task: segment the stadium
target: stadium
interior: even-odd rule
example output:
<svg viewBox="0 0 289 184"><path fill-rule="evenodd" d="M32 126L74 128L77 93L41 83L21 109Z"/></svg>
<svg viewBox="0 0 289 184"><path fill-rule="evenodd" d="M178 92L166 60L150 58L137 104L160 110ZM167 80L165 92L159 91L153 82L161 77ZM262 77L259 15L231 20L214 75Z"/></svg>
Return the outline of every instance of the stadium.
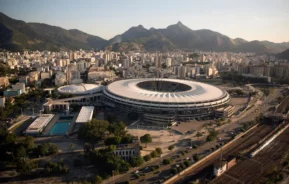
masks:
<svg viewBox="0 0 289 184"><path fill-rule="evenodd" d="M225 107L230 100L229 94L225 91L214 86L200 82L175 79L129 79L127 80L122 80L111 83L103 89L103 92L105 100L103 102L107 110L124 112L125 113L137 113L143 122L154 124L162 125L178 121L186 121L201 118L214 118L215 110L219 108Z"/></svg>

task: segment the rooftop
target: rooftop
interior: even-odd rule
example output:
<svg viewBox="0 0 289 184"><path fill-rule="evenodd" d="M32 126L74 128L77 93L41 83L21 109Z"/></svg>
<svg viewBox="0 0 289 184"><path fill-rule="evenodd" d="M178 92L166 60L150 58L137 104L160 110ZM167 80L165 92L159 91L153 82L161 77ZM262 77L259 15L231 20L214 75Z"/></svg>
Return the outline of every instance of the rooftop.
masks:
<svg viewBox="0 0 289 184"><path fill-rule="evenodd" d="M140 101L159 102L182 103L187 103L202 102L216 100L225 97L226 92L222 90L217 87L207 84L190 80L168 79L160 79L157 78L153 79L135 79L123 80L117 81L112 83L107 86L106 90L115 95L123 98L139 100Z"/></svg>
<svg viewBox="0 0 289 184"><path fill-rule="evenodd" d="M76 120L76 123L85 123L91 120L93 115L94 110L94 106L83 106L81 109L79 114Z"/></svg>
<svg viewBox="0 0 289 184"><path fill-rule="evenodd" d="M34 121L26 130L26 133L39 133L51 120L54 116L54 114L43 114L35 120Z"/></svg>
<svg viewBox="0 0 289 184"><path fill-rule="evenodd" d="M71 94L89 94L99 92L102 90L102 86L101 85L93 84L86 84L82 83L80 84L76 84L63 86L58 88L58 92L62 93Z"/></svg>

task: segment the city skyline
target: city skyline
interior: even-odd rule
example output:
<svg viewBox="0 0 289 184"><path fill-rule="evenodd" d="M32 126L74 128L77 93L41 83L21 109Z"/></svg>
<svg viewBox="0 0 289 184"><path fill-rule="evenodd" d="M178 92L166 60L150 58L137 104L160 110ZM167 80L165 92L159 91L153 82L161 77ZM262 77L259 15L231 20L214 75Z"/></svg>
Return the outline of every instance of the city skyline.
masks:
<svg viewBox="0 0 289 184"><path fill-rule="evenodd" d="M208 29L219 32L232 38L242 38L249 41L256 40L266 40L274 42L289 42L289 36L288 31L289 29L289 15L287 11L289 8L289 2L284 0L272 1L269 0L263 1L258 0L253 2L247 1L240 2L223 0L219 2L209 1L202 2L182 1L182 3L178 3L171 1L166 2L162 1L155 2L151 1L142 2L124 1L120 4L110 1L105 2L93 1L53 1L36 1L32 0L24 1L14 0L8 1L0 0L0 11L13 18L29 22L36 22L43 23L68 29L78 29L87 33L101 37L105 39L110 39L119 34L121 34L133 26L142 25L147 29L152 27L157 28L165 28L169 25L176 24L179 20L185 25L194 30L203 29Z"/></svg>

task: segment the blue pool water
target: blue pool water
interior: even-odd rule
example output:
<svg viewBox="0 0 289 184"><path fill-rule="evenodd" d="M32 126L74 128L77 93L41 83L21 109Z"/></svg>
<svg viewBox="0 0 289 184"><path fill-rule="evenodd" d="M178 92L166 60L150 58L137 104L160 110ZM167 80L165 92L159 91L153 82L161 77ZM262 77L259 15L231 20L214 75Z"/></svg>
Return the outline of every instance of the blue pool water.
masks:
<svg viewBox="0 0 289 184"><path fill-rule="evenodd" d="M72 122L68 121L63 122L60 121L56 122L50 131L50 135L65 135L69 128L71 123Z"/></svg>

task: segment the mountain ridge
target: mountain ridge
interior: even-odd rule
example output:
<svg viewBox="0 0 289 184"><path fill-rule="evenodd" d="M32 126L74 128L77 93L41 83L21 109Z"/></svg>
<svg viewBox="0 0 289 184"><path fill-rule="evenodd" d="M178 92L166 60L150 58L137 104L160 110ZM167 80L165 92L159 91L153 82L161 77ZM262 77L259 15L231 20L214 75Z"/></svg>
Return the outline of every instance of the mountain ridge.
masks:
<svg viewBox="0 0 289 184"><path fill-rule="evenodd" d="M128 51L132 50L137 51L159 51L182 50L192 50L215 51L220 52L224 51L241 52L270 53L279 53L289 48L289 42L276 43L268 41L250 41L240 38L231 38L218 32L207 29L193 30L188 27L179 21L175 24L170 25L165 28L153 28L147 29L141 24L131 27L126 31L121 34L119 34L108 40L89 34L77 29L65 29L57 26L53 26L43 23L27 23L23 21L13 19L0 12L0 48L15 51L20 51L25 49L36 50L52 50L69 49L73 50L80 49L102 49L114 51Z"/></svg>

